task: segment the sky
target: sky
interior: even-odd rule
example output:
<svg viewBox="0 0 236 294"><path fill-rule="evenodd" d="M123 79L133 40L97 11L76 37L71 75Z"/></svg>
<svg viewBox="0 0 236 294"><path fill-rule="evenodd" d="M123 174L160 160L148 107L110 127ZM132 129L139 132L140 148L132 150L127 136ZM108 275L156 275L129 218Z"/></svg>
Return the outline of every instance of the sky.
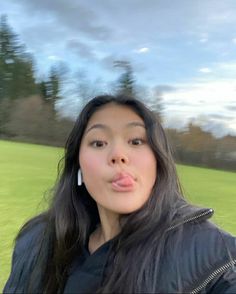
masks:
<svg viewBox="0 0 236 294"><path fill-rule="evenodd" d="M60 64L67 68L63 108L65 112L70 113L77 109L78 98L75 93L76 88L82 80L90 85L88 93L95 96L102 91L110 91L115 82L121 73L121 69L114 67L114 60L125 60L131 63L134 72L135 80L139 90L139 95L154 96L156 92L162 98L164 122L167 127L185 127L190 121L198 124L218 137L229 134L236 135L236 0L136 0L39 0L1 0L0 5L0 14L8 15L8 23L17 34L28 50L34 57L36 68L36 73L39 78L45 76L51 65Z"/></svg>

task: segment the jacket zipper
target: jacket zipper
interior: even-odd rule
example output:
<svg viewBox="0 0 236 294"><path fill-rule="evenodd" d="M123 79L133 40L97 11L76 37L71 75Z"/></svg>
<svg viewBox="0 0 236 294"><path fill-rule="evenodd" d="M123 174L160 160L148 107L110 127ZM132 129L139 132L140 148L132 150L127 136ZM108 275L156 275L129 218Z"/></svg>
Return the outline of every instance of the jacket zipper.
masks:
<svg viewBox="0 0 236 294"><path fill-rule="evenodd" d="M234 268L236 264L236 259L230 261L224 265L220 267L211 273L207 279L200 285L189 293L192 294L196 294L200 291L205 287L206 287L208 283L214 279L215 277L221 273L223 273L231 267ZM169 231L179 226L195 220L204 216L207 216L208 214L212 214L213 210L212 209L208 209L208 210L201 213L183 221L175 225L171 226L166 230Z"/></svg>
<svg viewBox="0 0 236 294"><path fill-rule="evenodd" d="M185 224L189 222L193 221L204 216L209 215L207 214L212 214L213 210L212 209L208 209L208 210L203 212L200 214L194 216L181 222L169 227L166 231L169 231L183 224Z"/></svg>
<svg viewBox="0 0 236 294"><path fill-rule="evenodd" d="M196 294L201 291L204 287L206 287L208 283L212 281L216 276L222 273L223 273L231 267L234 268L236 264L236 259L235 259L231 261L222 266L217 269L212 273L210 275L204 282L192 291L191 290L190 294Z"/></svg>

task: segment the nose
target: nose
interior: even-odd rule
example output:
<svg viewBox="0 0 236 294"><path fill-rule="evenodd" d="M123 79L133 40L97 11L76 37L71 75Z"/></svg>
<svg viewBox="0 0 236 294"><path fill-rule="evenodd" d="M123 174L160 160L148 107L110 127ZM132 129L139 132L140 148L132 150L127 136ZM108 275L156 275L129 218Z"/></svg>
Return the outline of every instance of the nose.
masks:
<svg viewBox="0 0 236 294"><path fill-rule="evenodd" d="M120 148L114 148L111 152L109 158L109 162L111 165L120 164L128 164L129 161L128 156L125 151Z"/></svg>

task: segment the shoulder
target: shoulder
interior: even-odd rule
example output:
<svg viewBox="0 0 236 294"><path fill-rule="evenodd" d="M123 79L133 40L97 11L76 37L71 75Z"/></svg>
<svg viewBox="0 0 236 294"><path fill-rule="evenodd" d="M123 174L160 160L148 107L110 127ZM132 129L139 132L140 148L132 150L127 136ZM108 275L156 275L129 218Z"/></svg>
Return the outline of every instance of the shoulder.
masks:
<svg viewBox="0 0 236 294"><path fill-rule="evenodd" d="M200 274L194 283L195 291L199 291L204 289L208 289L211 293L235 293L236 287L236 238L227 232L219 228L215 225L208 221L202 224L201 224L199 228L195 228L193 235L195 240L193 245L191 247L192 252L194 244L198 248L197 252L199 257L194 259L199 261L199 266L196 268L199 270Z"/></svg>
<svg viewBox="0 0 236 294"><path fill-rule="evenodd" d="M230 249L233 255L236 255L236 240L234 236L227 232L221 229L214 224L207 220L199 223L187 224L183 226L183 246L185 246L197 248L197 250L206 252L208 256L214 258L214 257L218 258L223 256L228 254ZM212 251L214 250L214 254L211 254Z"/></svg>
<svg viewBox="0 0 236 294"><path fill-rule="evenodd" d="M37 247L38 242L40 239L41 238L46 226L46 223L44 222L38 222L36 223L29 224L24 228L23 228L17 237L16 240L14 251L15 254L20 254L18 253L24 252L36 246Z"/></svg>
<svg viewBox="0 0 236 294"><path fill-rule="evenodd" d="M183 247L188 248L192 255L193 253L198 254L198 258L201 258L205 263L214 264L219 264L231 261L236 258L236 238L229 233L221 229L214 224L209 221L205 221L200 223L186 225L183 229Z"/></svg>
<svg viewBox="0 0 236 294"><path fill-rule="evenodd" d="M236 238L230 234L219 228L208 220L201 221L203 222L184 224L180 230L182 235L176 249L179 271L185 281L185 286L184 288L191 292L195 293L194 290L199 292L211 284L214 286L214 281L219 281L220 277L227 276L228 272L232 271L236 263ZM236 283L235 273L230 276L234 275L234 283Z"/></svg>
<svg viewBox="0 0 236 294"><path fill-rule="evenodd" d="M4 289L4 293L24 293L26 290L26 286L28 279L29 275L32 270L35 259L37 257L37 253L40 247L40 239L43 235L44 230L46 226L45 222L29 222L23 229L17 237L13 253L12 261L11 272Z"/></svg>
<svg viewBox="0 0 236 294"><path fill-rule="evenodd" d="M178 242L177 250L184 252L184 256L189 259L191 257L190 261L196 261L197 264L201 265L205 262L211 264L215 262L219 264L228 260L236 259L236 238L229 233L221 229L208 219L213 215L214 211L212 209L196 207L185 203L179 209L179 215L174 223L168 231L170 242L174 243Z"/></svg>

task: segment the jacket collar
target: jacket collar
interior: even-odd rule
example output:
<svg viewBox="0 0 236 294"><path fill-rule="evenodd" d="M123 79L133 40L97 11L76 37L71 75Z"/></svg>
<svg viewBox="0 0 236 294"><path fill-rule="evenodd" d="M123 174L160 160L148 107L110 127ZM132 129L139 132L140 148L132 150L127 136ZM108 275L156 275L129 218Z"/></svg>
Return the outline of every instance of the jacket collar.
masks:
<svg viewBox="0 0 236 294"><path fill-rule="evenodd" d="M178 211L171 226L166 230L169 231L176 228L177 227L186 223L195 222L199 222L210 218L214 214L214 210L210 208L204 208L191 205L182 200L179 204L178 207L177 211Z"/></svg>

